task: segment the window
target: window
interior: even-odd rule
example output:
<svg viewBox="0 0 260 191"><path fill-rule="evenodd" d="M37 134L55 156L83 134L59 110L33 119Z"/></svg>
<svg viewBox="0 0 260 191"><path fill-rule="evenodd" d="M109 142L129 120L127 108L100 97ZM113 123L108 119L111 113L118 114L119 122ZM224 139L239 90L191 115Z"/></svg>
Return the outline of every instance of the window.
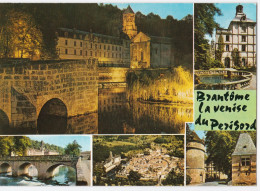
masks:
<svg viewBox="0 0 260 191"><path fill-rule="evenodd" d="M114 53L112 53L112 59L114 57Z"/></svg>
<svg viewBox="0 0 260 191"><path fill-rule="evenodd" d="M112 50L114 50L114 46L112 46Z"/></svg>
<svg viewBox="0 0 260 191"><path fill-rule="evenodd" d="M95 49L97 49L97 44L95 44Z"/></svg>
<svg viewBox="0 0 260 191"><path fill-rule="evenodd" d="M80 55L82 55L82 50L80 50Z"/></svg>
<svg viewBox="0 0 260 191"><path fill-rule="evenodd" d="M87 56L88 55L86 50L85 55Z"/></svg>
<svg viewBox="0 0 260 191"><path fill-rule="evenodd" d="M74 55L76 55L76 50L74 50Z"/></svg>
<svg viewBox="0 0 260 191"><path fill-rule="evenodd" d="M110 50L110 46L108 44L108 50Z"/></svg>
<svg viewBox="0 0 260 191"><path fill-rule="evenodd" d="M65 49L65 54L68 54L68 49Z"/></svg>
<svg viewBox="0 0 260 191"><path fill-rule="evenodd" d="M104 45L104 50L106 50L106 45Z"/></svg>
<svg viewBox="0 0 260 191"><path fill-rule="evenodd" d="M229 41L229 35L226 35L226 41Z"/></svg>
<svg viewBox="0 0 260 191"><path fill-rule="evenodd" d="M93 45L91 42L91 50L93 46Z"/></svg>
<svg viewBox="0 0 260 191"><path fill-rule="evenodd" d="M99 49L101 49L101 45L100 44Z"/></svg>
<svg viewBox="0 0 260 191"><path fill-rule="evenodd" d="M249 156L245 156L241 158L241 165L244 166L250 166L250 157Z"/></svg>
<svg viewBox="0 0 260 191"><path fill-rule="evenodd" d="M226 51L229 51L229 45L226 45Z"/></svg>
<svg viewBox="0 0 260 191"><path fill-rule="evenodd" d="M68 43L68 40L65 40L65 45L69 44Z"/></svg>
<svg viewBox="0 0 260 191"><path fill-rule="evenodd" d="M90 56L92 56L92 51L90 51Z"/></svg>
<svg viewBox="0 0 260 191"><path fill-rule="evenodd" d="M116 52L118 50L116 45Z"/></svg>
<svg viewBox="0 0 260 191"><path fill-rule="evenodd" d="M141 61L143 61L143 52L141 52Z"/></svg>
<svg viewBox="0 0 260 191"><path fill-rule="evenodd" d="M82 47L82 42L80 42L80 47Z"/></svg>
<svg viewBox="0 0 260 191"><path fill-rule="evenodd" d="M106 53L104 51L104 57L106 57Z"/></svg>
<svg viewBox="0 0 260 191"><path fill-rule="evenodd" d="M246 36L244 34L242 37L242 42L246 42Z"/></svg>
<svg viewBox="0 0 260 191"><path fill-rule="evenodd" d="M242 45L242 51L246 51L246 45Z"/></svg>
<svg viewBox="0 0 260 191"><path fill-rule="evenodd" d="M76 46L76 41L74 41L74 46Z"/></svg>
<svg viewBox="0 0 260 191"><path fill-rule="evenodd" d="M97 52L95 52L95 57L97 57Z"/></svg>
<svg viewBox="0 0 260 191"><path fill-rule="evenodd" d="M109 56L109 52L107 57L109 58L110 54Z"/></svg>
<svg viewBox="0 0 260 191"><path fill-rule="evenodd" d="M242 27L242 32L245 33L246 31L246 26L242 26L241 29Z"/></svg>
<svg viewBox="0 0 260 191"><path fill-rule="evenodd" d="M120 52L121 51L121 47L119 47Z"/></svg>

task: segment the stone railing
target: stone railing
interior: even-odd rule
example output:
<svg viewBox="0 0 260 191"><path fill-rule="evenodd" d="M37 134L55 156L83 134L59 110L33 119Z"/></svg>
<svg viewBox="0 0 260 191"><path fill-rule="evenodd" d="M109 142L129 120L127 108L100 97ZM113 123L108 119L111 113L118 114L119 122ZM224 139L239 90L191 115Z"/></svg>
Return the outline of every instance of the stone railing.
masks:
<svg viewBox="0 0 260 191"><path fill-rule="evenodd" d="M68 162L73 161L77 161L79 157L72 156L66 155L40 155L38 156L8 156L0 157L0 161L53 161L51 162L59 161Z"/></svg>
<svg viewBox="0 0 260 191"><path fill-rule="evenodd" d="M213 75L211 76L218 75L226 75L231 77L232 76L239 76L243 78L239 80L230 82L218 83L207 84L201 83L196 83L196 78L195 81L195 89L200 89L217 90L215 89L229 90L242 89L250 85L250 84L253 74L249 72L245 71L240 71L222 70L195 70L195 78L198 77L205 75Z"/></svg>

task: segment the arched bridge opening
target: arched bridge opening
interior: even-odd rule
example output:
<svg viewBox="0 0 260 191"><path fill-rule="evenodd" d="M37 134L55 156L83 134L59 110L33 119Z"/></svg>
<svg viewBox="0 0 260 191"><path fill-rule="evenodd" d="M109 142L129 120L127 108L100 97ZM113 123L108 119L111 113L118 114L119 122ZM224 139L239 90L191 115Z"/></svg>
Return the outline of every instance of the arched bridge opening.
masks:
<svg viewBox="0 0 260 191"><path fill-rule="evenodd" d="M39 134L61 134L66 133L67 125L67 108L65 104L61 100L57 98L53 98L45 103L40 112L38 117L37 124L37 129Z"/></svg>
<svg viewBox="0 0 260 191"><path fill-rule="evenodd" d="M12 175L12 168L10 164L6 163L2 163L0 166L0 174L3 174Z"/></svg>
<svg viewBox="0 0 260 191"><path fill-rule="evenodd" d="M4 134L8 133L9 127L9 119L7 115L4 111L0 109L0 134Z"/></svg>
<svg viewBox="0 0 260 191"><path fill-rule="evenodd" d="M16 175L21 176L36 177L38 177L38 171L36 167L31 163L30 162L27 162L23 163L23 164L19 166L18 170L18 174Z"/></svg>
<svg viewBox="0 0 260 191"><path fill-rule="evenodd" d="M58 184L75 184L77 179L76 174L76 169L70 166L62 164L57 164L48 168L46 172L46 179L50 179Z"/></svg>

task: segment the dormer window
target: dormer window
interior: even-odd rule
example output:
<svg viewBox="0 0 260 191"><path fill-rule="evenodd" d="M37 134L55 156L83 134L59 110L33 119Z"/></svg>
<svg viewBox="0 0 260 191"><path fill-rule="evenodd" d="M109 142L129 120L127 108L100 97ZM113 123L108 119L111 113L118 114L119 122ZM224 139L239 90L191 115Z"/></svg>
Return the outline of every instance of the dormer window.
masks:
<svg viewBox="0 0 260 191"><path fill-rule="evenodd" d="M68 37L68 32L65 32L64 35L66 37Z"/></svg>

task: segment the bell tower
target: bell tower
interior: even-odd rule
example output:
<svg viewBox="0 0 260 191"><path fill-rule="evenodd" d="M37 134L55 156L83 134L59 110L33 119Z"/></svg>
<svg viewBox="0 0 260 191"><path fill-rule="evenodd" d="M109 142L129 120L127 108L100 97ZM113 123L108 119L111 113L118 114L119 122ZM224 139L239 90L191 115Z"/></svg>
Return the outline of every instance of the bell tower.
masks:
<svg viewBox="0 0 260 191"><path fill-rule="evenodd" d="M138 35L137 34L137 28L135 24L135 14L129 4L127 8L123 13L123 29L122 29L124 33L128 35L131 40L134 36Z"/></svg>

